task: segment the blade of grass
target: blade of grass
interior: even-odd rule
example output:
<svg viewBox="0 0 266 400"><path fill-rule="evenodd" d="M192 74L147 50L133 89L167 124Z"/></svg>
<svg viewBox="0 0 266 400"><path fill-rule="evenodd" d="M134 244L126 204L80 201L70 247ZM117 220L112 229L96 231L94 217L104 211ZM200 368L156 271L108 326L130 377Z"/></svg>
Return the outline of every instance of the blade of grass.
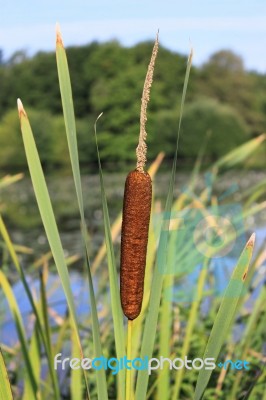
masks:
<svg viewBox="0 0 266 400"><path fill-rule="evenodd" d="M97 312L96 300L94 295L92 278L90 272L90 265L89 260L86 252L86 263L88 271L89 289L92 318L93 343L96 357L102 357L103 355L101 343L100 332L99 322ZM107 388L107 384L105 372L103 369L96 371L97 385L97 391L99 398L104 400L108 400Z"/></svg>
<svg viewBox="0 0 266 400"><path fill-rule="evenodd" d="M21 173L17 174L12 176L8 175L2 178L1 177L0 184L0 189L1 189L18 181L22 179L24 175Z"/></svg>
<svg viewBox="0 0 266 400"><path fill-rule="evenodd" d="M48 308L47 298L46 296L45 277L43 271L41 271L40 276L40 292L41 306L43 322L47 340L47 343L49 347L49 352L51 358L52 356L52 351L51 332L49 323Z"/></svg>
<svg viewBox="0 0 266 400"><path fill-rule="evenodd" d="M12 348L3 343L1 343L0 346L0 351L1 349L3 353L3 351L10 355L15 356L17 355L17 349Z"/></svg>
<svg viewBox="0 0 266 400"><path fill-rule="evenodd" d="M170 347L172 327L172 304L171 299L167 298L163 295L160 317L160 327L159 350L159 354L166 358L170 358ZM170 373L168 365L164 365L163 369L159 371L158 378L158 388L157 386L158 399L170 399ZM172 298L174 276L169 274L165 278L163 284L163 292L167 289Z"/></svg>
<svg viewBox="0 0 266 400"><path fill-rule="evenodd" d="M261 179L261 180L253 185L250 186L241 192L241 199L246 200L245 202L245 206L247 207L256 201L257 197L259 197L262 191L265 193L266 183L266 179Z"/></svg>
<svg viewBox="0 0 266 400"><path fill-rule="evenodd" d="M72 369L71 372L70 386L71 398L77 400L82 400L82 370L80 369L74 370L76 369ZM79 349L76 341L74 336L75 334L74 330L72 328L72 359L77 358L79 358Z"/></svg>
<svg viewBox="0 0 266 400"><path fill-rule="evenodd" d="M13 262L19 274L27 296L31 305L36 321L39 333L42 339L47 357L50 376L51 376L54 393L55 400L59 400L60 396L59 391L58 379L53 366L53 361L51 357L47 336L45 336L40 316L27 281L23 270L20 264L13 244L11 240L1 215L0 216L0 232L4 240Z"/></svg>
<svg viewBox="0 0 266 400"><path fill-rule="evenodd" d="M238 302L241 297L253 250L255 238L255 234L253 234L248 241L238 261L228 285L213 325L207 345L204 354L203 359L210 357L216 360L220 352L222 346L229 332L229 329L236 313ZM200 400L202 397L209 381L212 371L203 369L199 372L195 391L194 400Z"/></svg>
<svg viewBox="0 0 266 400"><path fill-rule="evenodd" d="M166 203L164 215L158 248L156 264L152 284L149 304L144 329L141 351L141 358L148 356L149 360L152 356L156 334L156 329L158 318L164 276L161 270L166 265L169 228L172 201L173 199L173 191L175 180L179 139L183 112L190 71L192 62L192 50L188 60L181 102L180 116L177 137L177 141L171 176L169 188ZM144 400L146 396L149 376L146 370L138 372L136 391L136 399L140 400Z"/></svg>
<svg viewBox="0 0 266 400"><path fill-rule="evenodd" d="M173 310L172 305L173 301L174 273L168 273L164 279L163 288L163 294L161 310L160 317L160 327L159 350L159 354L163 355L166 358L170 358L171 352L171 345L172 319ZM167 399L170 398L170 371L166 364L163 369L159 371L158 376L158 386L157 390L159 399L163 398ZM176 241L178 237L179 231L180 220L178 220L173 230L170 225L171 235L169 232L169 240L167 261L168 265L174 265L175 261L176 247ZM183 204L183 197L179 196L178 211ZM166 269L169 270L168 266Z"/></svg>
<svg viewBox="0 0 266 400"><path fill-rule="evenodd" d="M0 269L0 285L2 288L4 293L13 317L14 319L18 335L21 346L22 353L25 364L25 385L27 385L31 391L31 395L33 399L37 399L38 395L38 386L35 378L34 369L30 359L28 346L24 327L20 311L16 300L11 287L2 271Z"/></svg>
<svg viewBox="0 0 266 400"><path fill-rule="evenodd" d="M67 332L69 328L70 324L70 320L68 316L67 315L64 319L62 324L58 332L57 340L54 347L54 353L56 354L60 352L63 347L65 342L65 338L67 337Z"/></svg>
<svg viewBox="0 0 266 400"><path fill-rule="evenodd" d="M114 325L115 341L117 357L119 359L125 357L125 340L123 324L123 314L121 306L120 295L117 272L113 245L111 231L109 215L107 201L104 186L103 175L97 139L97 132L96 128L97 118L94 128L99 170L101 191L101 198L103 211L105 236L108 265L111 298L111 302ZM126 370L122 369L118 377L119 387L119 396L124 400L125 394L125 371Z"/></svg>
<svg viewBox="0 0 266 400"><path fill-rule="evenodd" d="M132 338L133 322L132 320L128 320L127 339L127 352L126 356L128 360L132 360ZM126 399L132 400L132 371L131 369L127 369L126 372Z"/></svg>
<svg viewBox="0 0 266 400"><path fill-rule="evenodd" d="M0 350L0 399L7 400L13 400L13 399L10 382L9 381L8 375L4 361L4 360L1 349Z"/></svg>
<svg viewBox="0 0 266 400"><path fill-rule="evenodd" d="M216 390L217 394L216 399L217 399L219 394L222 393L222 389L225 378L228 371L227 370L227 369L222 368L217 380ZM227 360L232 359L233 354L233 350L232 345L228 345L229 349L227 353L226 354L225 359Z"/></svg>
<svg viewBox="0 0 266 400"><path fill-rule="evenodd" d="M80 173L77 142L76 127L73 101L70 77L67 60L65 49L63 43L59 26L57 23L56 30L56 57L60 90L63 110L64 119L69 151L73 175L76 191L79 208L80 212L84 209L83 204L83 199L81 185ZM83 212L81 212L81 217L83 220Z"/></svg>
<svg viewBox="0 0 266 400"><path fill-rule="evenodd" d="M36 325L35 325L31 339L31 341L29 351L29 355L33 368L34 366L33 371L35 378L36 382L40 381L41 363L40 345L38 337L38 331ZM31 388L29 384L29 381L26 381L22 400L26 400L30 399L31 393ZM40 397L40 392L39 394L39 399Z"/></svg>
<svg viewBox="0 0 266 400"><path fill-rule="evenodd" d="M65 124L69 151L76 192L81 220L81 231L86 255L85 259L87 268L89 285L89 291L92 317L93 343L96 357L100 357L103 355L100 336L99 322L98 319L96 302L89 258L89 250L87 232L85 220L80 172L79 163L77 141L75 121L73 101L70 78L66 54L63 43L59 27L57 24L56 41L56 53L58 74L63 110ZM98 393L100 398L104 400L108 398L106 376L104 369L101 369L96 371Z"/></svg>
<svg viewBox="0 0 266 400"><path fill-rule="evenodd" d="M71 289L70 280L61 241L58 230L49 194L45 180L37 149L28 118L20 100L18 100L18 108L21 126L22 136L29 169L34 190L40 213L49 243L57 269L58 273L60 277L68 305L71 318L72 319L77 341L78 341L81 355L83 354L78 328L78 325L73 296Z"/></svg>
<svg viewBox="0 0 266 400"><path fill-rule="evenodd" d="M224 167L230 167L234 166L248 158L261 144L266 138L266 134L264 133L254 139L252 139L249 141L238 147L219 159L213 166L214 169Z"/></svg>
<svg viewBox="0 0 266 400"><path fill-rule="evenodd" d="M196 295L190 309L189 318L186 327L185 336L181 352L180 359L184 359L186 355L188 355L189 350L189 346L192 338L193 330L197 320L197 315L198 309L202 299L204 287L208 271L208 267L209 259L205 258L204 263L199 275L196 291ZM184 374L184 370L182 369L177 371L174 388L173 389L173 394L172 399L179 399L179 394L181 387L182 379Z"/></svg>
<svg viewBox="0 0 266 400"><path fill-rule="evenodd" d="M240 353L241 359L246 360L248 355L248 351L250 347L250 342L253 336L257 326L259 318L265 304L266 298L266 288L263 287L253 307L252 313L249 318L244 332L239 345L237 349L241 351ZM241 380L243 376L243 372L239 370L239 374L236 377L233 384L231 391L228 397L228 400L233 400L237 397L237 393L239 389Z"/></svg>
<svg viewBox="0 0 266 400"><path fill-rule="evenodd" d="M40 272L40 307L42 319L42 324L46 339L46 345L48 349L48 362L52 367L54 371L54 355L56 354L53 350L51 338L51 331L49 322L48 309L49 308L47 300L47 295L46 286L48 275L48 267L47 264L43 271ZM50 394L49 394L51 390L50 387L51 386L49 381L47 378L48 385L46 384L44 395L44 398L48 397L49 399ZM58 390L59 392L59 387Z"/></svg>
<svg viewBox="0 0 266 400"><path fill-rule="evenodd" d="M205 151L209 140L212 134L212 131L207 131L202 144L199 150L196 161L195 162L194 167L192 171L190 179L189 178L188 189L189 191L193 192L195 187L202 163Z"/></svg>

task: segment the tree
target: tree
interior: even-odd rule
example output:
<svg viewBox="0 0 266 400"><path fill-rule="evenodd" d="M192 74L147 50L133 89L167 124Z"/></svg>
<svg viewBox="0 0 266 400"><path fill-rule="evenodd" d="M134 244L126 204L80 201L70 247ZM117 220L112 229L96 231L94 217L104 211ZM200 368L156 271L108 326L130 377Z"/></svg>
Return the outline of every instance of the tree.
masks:
<svg viewBox="0 0 266 400"><path fill-rule="evenodd" d="M33 110L28 107L27 111L40 157L42 163L44 167L49 167L55 164L64 164L69 161L68 154L65 131L64 122L62 117L52 117L50 113L46 112ZM0 166L4 168L12 166L18 169L26 166L26 160L25 153L23 149L23 143L20 130L18 113L16 109L14 109L5 114L0 123Z"/></svg>
<svg viewBox="0 0 266 400"><path fill-rule="evenodd" d="M233 149L248 139L248 129L243 119L232 107L221 104L211 99L202 99L189 104L186 108L184 112L180 142L180 153L189 158L194 159L197 155L207 133L211 132L212 136L208 143L206 151L206 155L210 160L215 160L222 155Z"/></svg>
<svg viewBox="0 0 266 400"><path fill-rule="evenodd" d="M7 63L10 66L18 64L22 64L21 63L26 61L28 57L27 58L27 54L25 50L19 50L15 52L14 52L8 60Z"/></svg>
<svg viewBox="0 0 266 400"><path fill-rule="evenodd" d="M0 49L0 66L3 65L4 65L4 53L3 49Z"/></svg>
<svg viewBox="0 0 266 400"><path fill-rule="evenodd" d="M207 69L213 68L214 69L218 72L222 72L223 70L226 74L229 73L243 73L244 71L244 65L243 60L240 56L229 50L222 50L217 52L212 55L211 56L209 60L204 66Z"/></svg>
<svg viewBox="0 0 266 400"><path fill-rule="evenodd" d="M130 48L123 47L116 41L100 44L95 42L82 47L71 47L66 49L69 65L75 111L78 128L82 163L95 162L95 151L93 135L93 125L96 118L100 113L105 112L99 123L99 144L103 161L124 162L134 160L139 131L139 116L143 85L153 46L152 41L140 43ZM219 143L219 149L209 148L209 155L214 157L225 148L240 142L247 133L255 136L265 131L266 121L266 84L264 75L245 71L242 58L227 49L213 54L201 68L192 67L185 105L184 127L193 155L207 130L212 129L216 143L223 131L225 143ZM15 110L17 97L21 97L27 110L32 109L32 123L34 123L34 111L44 113L44 120L36 116L36 131L38 140L42 140L41 126L55 133L54 139L49 137L48 142L42 144L44 160L51 155L51 159L47 163L58 163L58 157L62 156L64 163L68 161L65 157L64 130L56 64L54 52L48 53L40 52L30 59L24 53L19 52L14 54L9 63L0 66L0 115L3 119L0 128L7 123L6 114L10 109ZM172 155L175 147L179 108L182 92L187 61L187 57L170 51L160 45L156 64L148 111L148 138L149 154L153 159L159 151L164 150L167 154ZM181 148L180 156L190 157L185 138L184 152ZM16 164L20 157L8 157L9 162ZM10 129L16 129L10 116ZM53 143L54 148L47 148L48 143ZM239 136L236 132L246 132Z"/></svg>
<svg viewBox="0 0 266 400"><path fill-rule="evenodd" d="M261 117L258 115L262 112L258 110L261 108L258 102L258 91L255 90L255 83L253 77L244 70L243 60L239 56L228 50L222 50L212 55L207 63L203 65L199 72L197 86L197 92L201 94L215 99L236 109L240 115L244 118L252 134L256 135L262 132L263 126Z"/></svg>

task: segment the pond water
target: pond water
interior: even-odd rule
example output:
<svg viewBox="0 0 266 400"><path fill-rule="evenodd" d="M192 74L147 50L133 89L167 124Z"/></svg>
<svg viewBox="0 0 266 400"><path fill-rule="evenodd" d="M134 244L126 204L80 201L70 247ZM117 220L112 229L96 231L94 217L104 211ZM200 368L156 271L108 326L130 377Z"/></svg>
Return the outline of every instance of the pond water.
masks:
<svg viewBox="0 0 266 400"><path fill-rule="evenodd" d="M209 308L211 297L222 297L237 259L229 257L225 257L210 264L210 273L212 273L215 281L211 296L206 297L201 307L203 315L207 313ZM50 273L47 283L47 289L48 302L50 310L50 322L52 326L64 319L67 313L66 301L58 275L54 273ZM75 302L78 319L81 323L87 320L90 311L89 300L89 291L88 282L79 271L70 271L70 275L71 287ZM194 298L196 285L201 268L200 264L174 287L173 301L178 304L189 305ZM2 293L0 293L1 302L0 311L0 334L1 342L11 347L15 346L18 339L14 322L6 300L2 298ZM22 283L19 281L13 285L13 292L18 303L28 335L30 336L34 327L34 321L31 316L31 307ZM252 310L254 300L256 299L266 278L266 264L259 270L257 278L260 282L254 290L246 307L247 310ZM32 291L39 297L40 289L40 283L38 279L28 275L27 281ZM266 228L261 228L256 230L256 248L258 249L265 242L266 234ZM94 287L97 292L97 280L95 277L94 282ZM102 305L98 302L98 311L102 311ZM207 285L205 287L206 292L211 289ZM239 335L242 335L240 330Z"/></svg>
<svg viewBox="0 0 266 400"><path fill-rule="evenodd" d="M22 263L27 275L27 267L35 259L49 250L48 244L41 222L32 187L29 178L25 178L1 192L1 202L5 205L4 212L4 218L14 243L31 247L35 254L22 257ZM48 177L48 184L63 245L66 255L81 254L82 248L79 227L80 222L72 177L67 176L62 177ZM84 195L85 211L91 243L92 258L103 241L103 227L100 188L98 175L84 176L82 180ZM266 173L249 171L249 173L227 173L219 181L215 188L215 194L220 198L233 191L233 204L237 204L242 192L266 178ZM124 184L126 173L105 175L105 186L108 202L111 221L115 219L122 207ZM78 315L82 320L89 312L88 286L77 268L70 270L72 288L76 302ZM52 272L49 276L49 304L58 318L64 318L66 307L64 295L57 274ZM13 321L7 306L6 301L2 299L0 310L0 336L3 343L13 346L16 342L17 338ZM244 221L247 231L245 238L253 231L257 233L256 250L260 247L266 238L266 213L264 209L258 216L248 218ZM30 333L33 323L30 317L30 306L21 283L14 278L13 290ZM223 268L215 268L218 294L222 295L224 288L222 283L227 281L237 258L229 256L223 258ZM158 174L154 183L155 198L164 204L167 192L169 180L169 174ZM184 189L188 178L187 173L177 174L175 190L176 195ZM39 281L36 274L27 276L31 288L38 293L39 289ZM199 272L199 267L188 278L192 289ZM206 177L201 176L197 184L199 190L206 186ZM191 299L177 298L177 301L191 301ZM183 287L181 282L178 288L180 294ZM265 200L265 194L261 197L260 201ZM118 242L116 247L119 252ZM222 276L227 276L226 281ZM255 292L253 298L257 297ZM260 272L265 273L265 269Z"/></svg>
<svg viewBox="0 0 266 400"><path fill-rule="evenodd" d="M14 243L34 248L36 255L44 254L49 248L43 228L30 179L26 177L24 179L0 191L1 212L3 216ZM78 208L72 176L48 176L47 182L64 249L67 255L82 251L79 231L80 223ZM85 213L91 244L92 257L103 241L103 224L100 187L98 175L84 175L82 179ZM233 200L234 204L238 203L242 193L254 185L266 179L266 173L255 171L239 171L238 173L230 172L223 175L215 184L214 193L221 198L229 193L234 192ZM105 187L111 223L122 210L124 184L127 173L104 174ZM167 193L170 173L158 173L155 178L153 187L155 199L161 202L163 208ZM246 222L251 229L260 226L266 226L266 211L264 210L258 216L248 218ZM189 177L189 173L178 173L176 179L175 196L185 189ZM197 183L197 193L206 186L210 186L211 177L202 175ZM260 201L266 200L265 191L263 199L261 195Z"/></svg>

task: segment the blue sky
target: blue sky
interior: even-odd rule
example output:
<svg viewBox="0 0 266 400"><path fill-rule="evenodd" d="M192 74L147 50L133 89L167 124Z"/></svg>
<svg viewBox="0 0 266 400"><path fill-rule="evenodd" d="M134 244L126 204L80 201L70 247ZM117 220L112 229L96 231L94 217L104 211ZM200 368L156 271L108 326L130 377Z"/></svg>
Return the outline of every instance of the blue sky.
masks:
<svg viewBox="0 0 266 400"><path fill-rule="evenodd" d="M43 1L33 0L24 1L10 0L2 4L0 18L0 48L4 50L4 57L9 57L16 49L26 49L29 55L39 50L53 50L55 43L55 23L59 21L65 45L78 45L85 44L93 40L104 41L117 38L123 45L132 45L142 40L154 39L158 28L160 29L160 42L170 49L187 53L192 43L195 52L194 63L198 65L207 60L210 55L217 50L224 49L231 49L243 57L246 67L266 73L266 0L260 0L175 0L98 0L93 1L87 0L47 0Z"/></svg>

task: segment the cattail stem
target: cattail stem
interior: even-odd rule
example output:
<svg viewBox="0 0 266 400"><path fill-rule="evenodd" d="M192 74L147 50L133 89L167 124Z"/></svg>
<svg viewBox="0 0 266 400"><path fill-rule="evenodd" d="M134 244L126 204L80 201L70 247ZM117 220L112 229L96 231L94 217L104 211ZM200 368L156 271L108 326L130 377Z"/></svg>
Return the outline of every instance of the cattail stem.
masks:
<svg viewBox="0 0 266 400"><path fill-rule="evenodd" d="M120 295L122 308L125 315L128 319L127 350L127 360L131 360L132 356L132 331L133 321L140 314L142 304L147 247L152 195L152 184L150 176L144 169L146 161L147 146L146 141L147 134L145 128L147 117L147 107L149 100L150 89L152 84L154 68L156 58L158 50L158 35L157 35L146 77L141 102L140 127L139 143L136 150L137 160L136 169L128 174L125 185L121 238L121 259L120 282ZM132 365L131 368L126 370L126 400L133 400L132 381Z"/></svg>
<svg viewBox="0 0 266 400"><path fill-rule="evenodd" d="M127 342L127 360L131 360L132 356L132 334L133 324L133 320L128 319L128 323ZM131 396L132 391L131 390L131 383L132 369L127 369L126 372L126 400L133 400Z"/></svg>

